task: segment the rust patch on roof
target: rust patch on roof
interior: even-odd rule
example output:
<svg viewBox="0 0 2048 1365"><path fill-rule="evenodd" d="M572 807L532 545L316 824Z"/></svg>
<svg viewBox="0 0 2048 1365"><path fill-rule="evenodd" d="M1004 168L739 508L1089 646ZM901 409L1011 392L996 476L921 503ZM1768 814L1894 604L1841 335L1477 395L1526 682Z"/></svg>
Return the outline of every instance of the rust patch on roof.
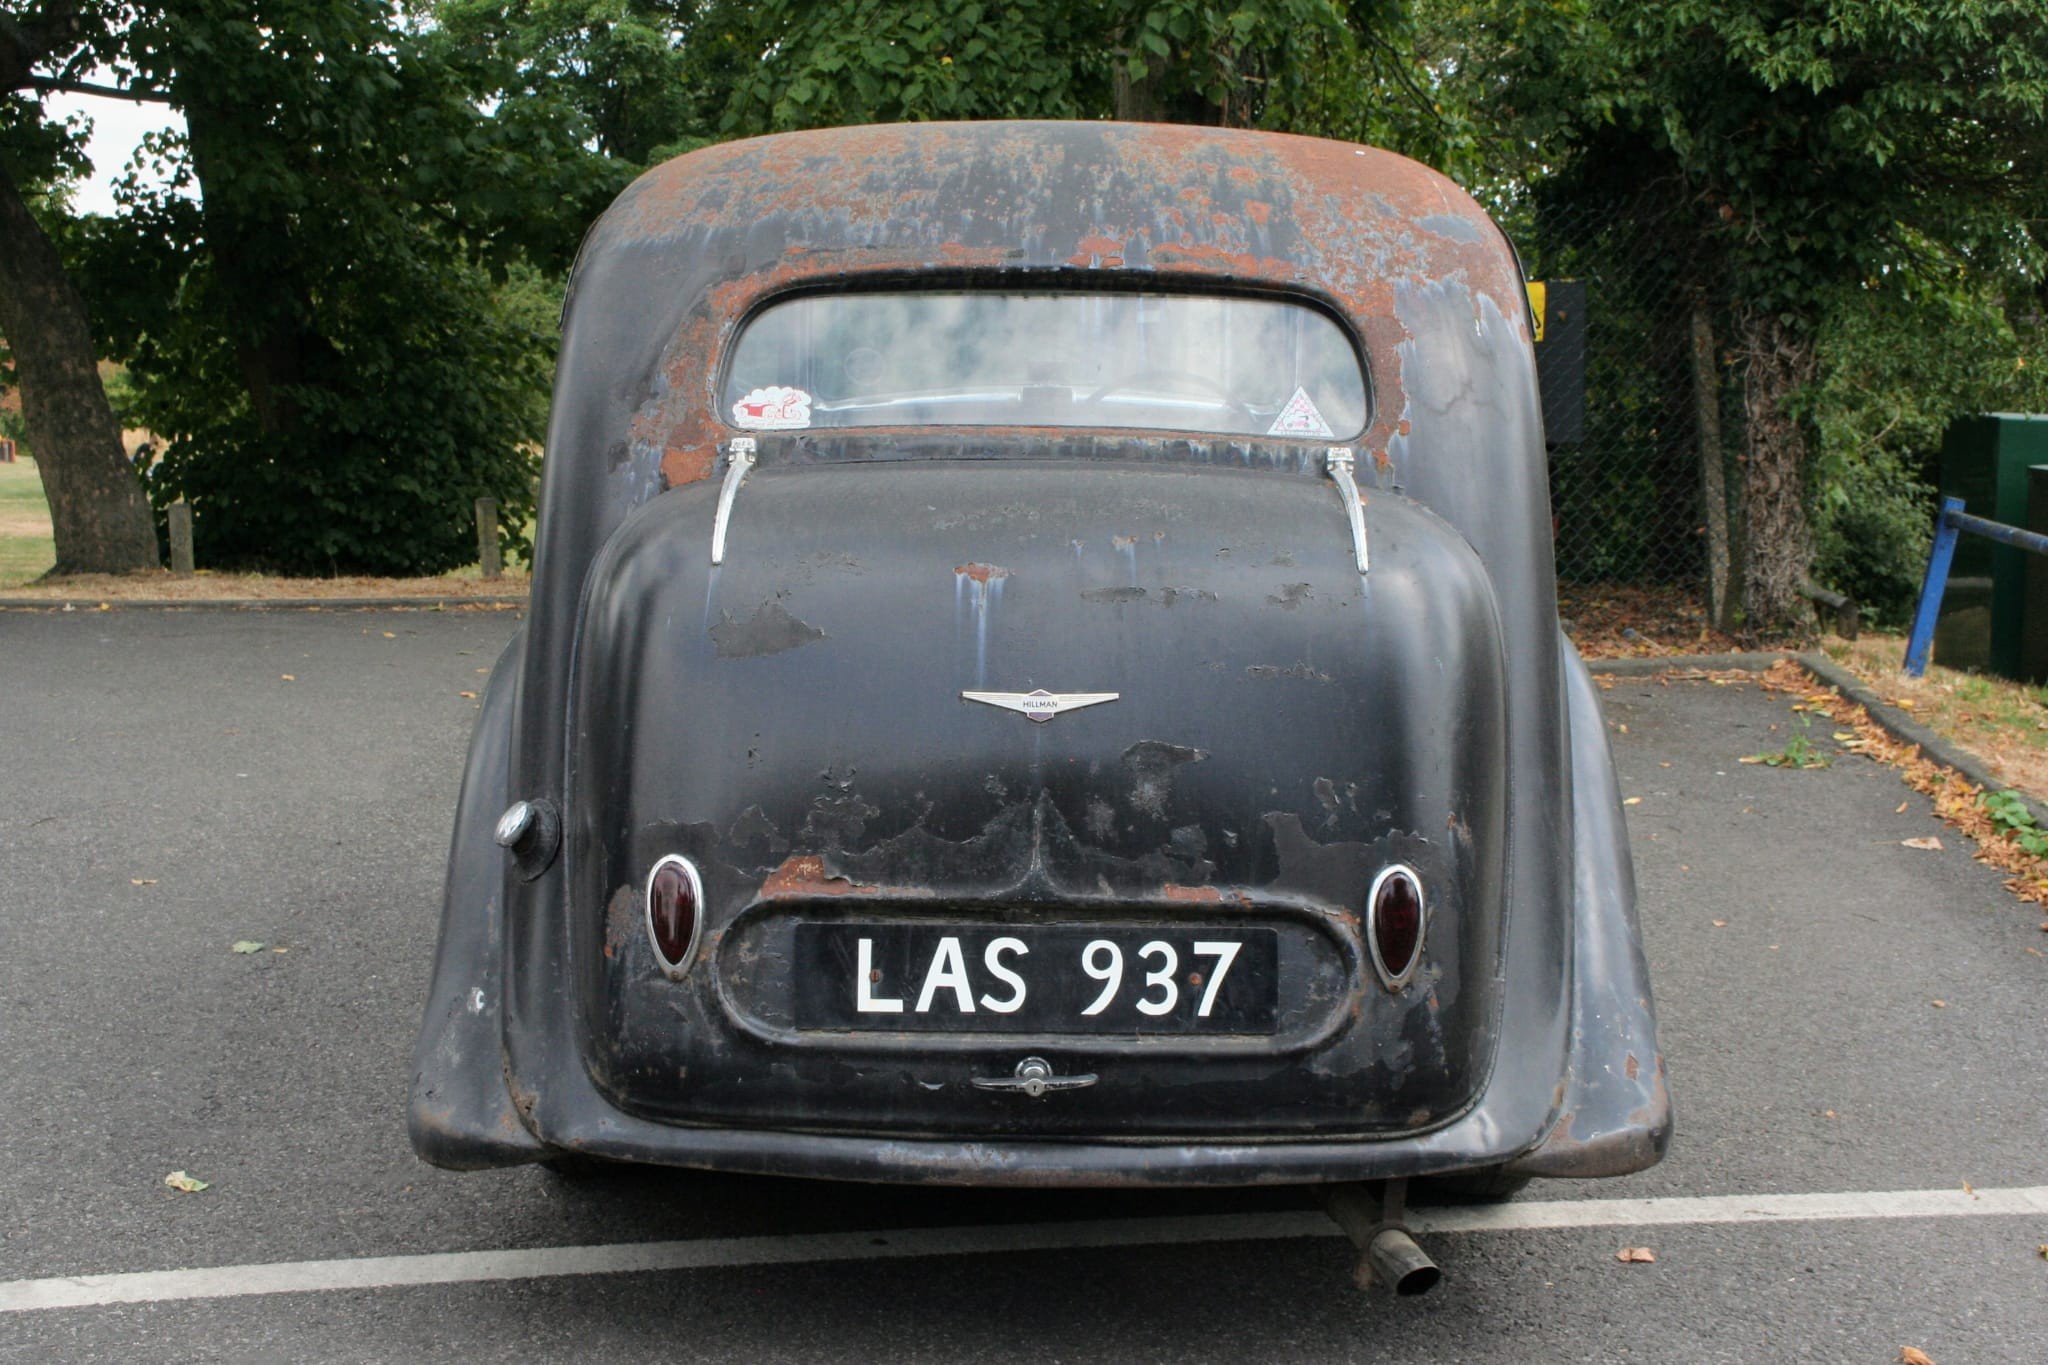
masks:
<svg viewBox="0 0 2048 1365"><path fill-rule="evenodd" d="M984 563L969 563L956 566L954 573L986 586L991 580L1005 579L1010 576L1010 570L997 565Z"/></svg>
<svg viewBox="0 0 2048 1365"><path fill-rule="evenodd" d="M1018 278L1110 269L1142 281L1197 277L1309 293L1348 319L1363 343L1376 397L1371 425L1356 444L1389 470L1388 442L1406 430L1402 347L1410 335L1396 308L1399 291L1440 285L1516 318L1525 307L1513 257L1476 202L1429 168L1385 151L1308 137L1168 125L1016 123L903 125L817 130L720 144L655 167L627 189L593 235L583 270L603 269L652 248L688 265L677 281L677 329L633 423L632 443L672 487L708 475L710 456L694 454L728 434L713 391L720 360L744 316L768 296L807 285L938 269Z"/></svg>

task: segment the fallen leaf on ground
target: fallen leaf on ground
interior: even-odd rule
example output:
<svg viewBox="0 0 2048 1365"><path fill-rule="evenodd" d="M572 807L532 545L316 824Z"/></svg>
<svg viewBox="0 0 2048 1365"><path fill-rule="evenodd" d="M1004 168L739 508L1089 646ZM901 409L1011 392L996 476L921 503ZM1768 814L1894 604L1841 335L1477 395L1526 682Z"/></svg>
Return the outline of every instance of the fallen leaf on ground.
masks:
<svg viewBox="0 0 2048 1365"><path fill-rule="evenodd" d="M390 639L395 639L396 637L395 632L385 631L382 634L383 638Z"/></svg>
<svg viewBox="0 0 2048 1365"><path fill-rule="evenodd" d="M296 681L295 675L289 674L281 674L281 680L286 681Z"/></svg>
<svg viewBox="0 0 2048 1365"><path fill-rule="evenodd" d="M1938 1009L1946 1009L1948 1006L1944 1000L1934 999L1930 1001L1931 1007Z"/></svg>
<svg viewBox="0 0 2048 1365"><path fill-rule="evenodd" d="M474 691L462 691L458 694L465 698L474 699L479 695Z"/></svg>
<svg viewBox="0 0 2048 1365"><path fill-rule="evenodd" d="M141 886L158 884L159 879L153 878L130 878L131 884L137 886Z"/></svg>
<svg viewBox="0 0 2048 1365"><path fill-rule="evenodd" d="M173 1189L185 1193L196 1193L210 1188L210 1183L190 1177L184 1170L170 1172L164 1179L164 1184Z"/></svg>
<svg viewBox="0 0 2048 1365"><path fill-rule="evenodd" d="M2038 1251L2039 1255L2044 1259L2048 1259L2048 1243L2039 1244Z"/></svg>
<svg viewBox="0 0 2048 1365"><path fill-rule="evenodd" d="M1623 1263L1653 1263L1657 1260L1654 1251L1647 1247L1625 1247L1616 1253L1616 1261Z"/></svg>
<svg viewBox="0 0 2048 1365"><path fill-rule="evenodd" d="M1823 1112L1823 1117L1831 1120L1835 1119L1839 1116L1836 1111L1830 1109Z"/></svg>
<svg viewBox="0 0 2048 1365"><path fill-rule="evenodd" d="M1852 732L1838 730L1833 732L1832 738L1839 742L1855 741L1859 738Z"/></svg>
<svg viewBox="0 0 2048 1365"><path fill-rule="evenodd" d="M1910 1346L1901 1346L1899 1360L1902 1365L1935 1365L1934 1361L1922 1351Z"/></svg>
<svg viewBox="0 0 2048 1365"><path fill-rule="evenodd" d="M1902 801L1895 810L1895 814L1904 814L1908 809L1911 801Z"/></svg>
<svg viewBox="0 0 2048 1365"><path fill-rule="evenodd" d="M1760 764L1766 761L1763 755L1741 756L1738 761L1743 764Z"/></svg>
<svg viewBox="0 0 2048 1365"><path fill-rule="evenodd" d="M236 954L246 955L261 952L267 944L260 941L246 940L238 940L231 947L231 951Z"/></svg>
<svg viewBox="0 0 2048 1365"><path fill-rule="evenodd" d="M1965 1181L1961 1184L1963 1192L1973 1198L1977 1198L1976 1192L1970 1182Z"/></svg>
<svg viewBox="0 0 2048 1365"><path fill-rule="evenodd" d="M1924 837L1911 838L1901 841L1903 846L1921 850L1933 850L1938 851L1943 849L1943 845L1938 836L1922 836Z"/></svg>
<svg viewBox="0 0 2048 1365"><path fill-rule="evenodd" d="M1642 797L1630 797L1625 799L1624 806L1633 806L1641 804Z"/></svg>
<svg viewBox="0 0 2048 1365"><path fill-rule="evenodd" d="M1715 928L1727 927L1729 921L1721 919L1716 919L1711 922Z"/></svg>

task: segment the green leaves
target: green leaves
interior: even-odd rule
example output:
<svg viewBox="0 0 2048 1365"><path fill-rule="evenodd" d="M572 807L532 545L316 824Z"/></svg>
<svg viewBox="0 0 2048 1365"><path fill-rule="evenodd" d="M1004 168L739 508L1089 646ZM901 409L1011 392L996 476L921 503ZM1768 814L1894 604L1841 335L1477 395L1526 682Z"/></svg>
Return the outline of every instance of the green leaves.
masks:
<svg viewBox="0 0 2048 1365"><path fill-rule="evenodd" d="M2039 858L2048 858L2048 832L2039 827L2027 805L2017 792L2009 790L1984 791L1978 802L1991 819L1995 828L2004 838L2032 856Z"/></svg>

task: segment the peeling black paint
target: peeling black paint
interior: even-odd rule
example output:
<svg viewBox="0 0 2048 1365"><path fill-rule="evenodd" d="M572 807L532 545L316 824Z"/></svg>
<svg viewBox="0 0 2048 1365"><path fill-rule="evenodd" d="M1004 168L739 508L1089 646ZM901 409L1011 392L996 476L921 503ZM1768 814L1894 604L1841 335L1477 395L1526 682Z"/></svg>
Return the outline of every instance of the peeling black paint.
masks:
<svg viewBox="0 0 2048 1365"><path fill-rule="evenodd" d="M708 631L716 647L718 657L730 659L762 657L797 648L825 637L825 632L790 615L779 600L770 600L758 608L742 623L722 610L720 622Z"/></svg>

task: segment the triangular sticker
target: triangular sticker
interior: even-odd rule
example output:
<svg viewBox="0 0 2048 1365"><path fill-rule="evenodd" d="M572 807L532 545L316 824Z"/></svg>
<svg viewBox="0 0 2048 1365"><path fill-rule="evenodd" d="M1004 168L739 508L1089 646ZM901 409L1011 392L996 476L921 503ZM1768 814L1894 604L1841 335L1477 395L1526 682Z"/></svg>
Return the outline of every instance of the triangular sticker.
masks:
<svg viewBox="0 0 2048 1365"><path fill-rule="evenodd" d="M1321 439L1333 439L1334 433L1302 387L1297 387L1292 397L1276 417L1267 434L1277 436L1292 436Z"/></svg>

